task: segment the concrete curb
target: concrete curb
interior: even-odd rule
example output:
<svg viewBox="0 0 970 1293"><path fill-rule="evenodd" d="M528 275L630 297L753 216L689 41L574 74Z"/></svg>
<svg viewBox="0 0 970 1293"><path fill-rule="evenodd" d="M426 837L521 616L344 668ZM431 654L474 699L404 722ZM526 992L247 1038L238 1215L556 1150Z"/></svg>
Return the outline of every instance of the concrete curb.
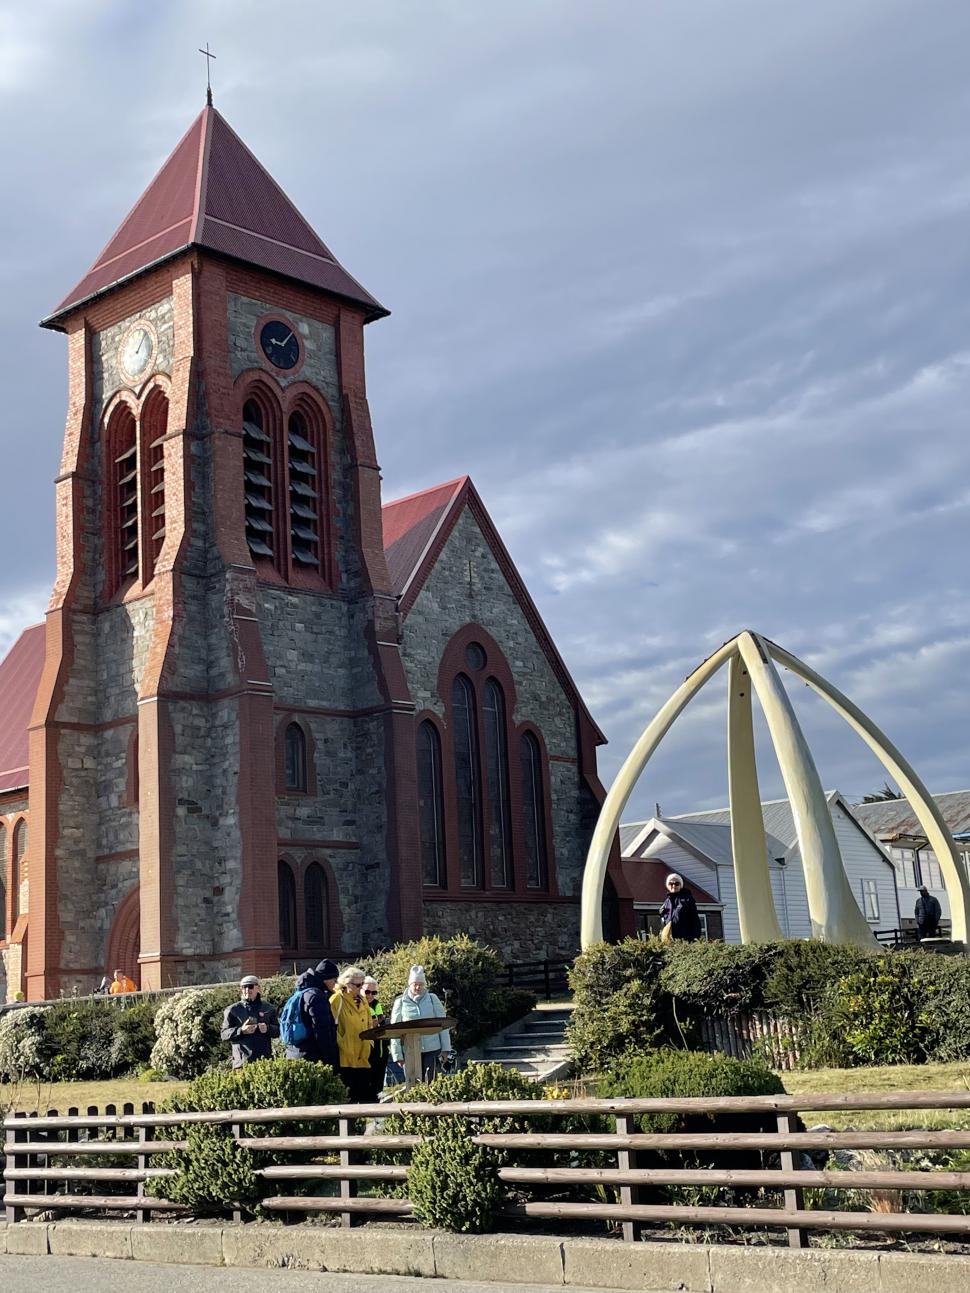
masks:
<svg viewBox="0 0 970 1293"><path fill-rule="evenodd" d="M169 1263L438 1277L479 1282L533 1283L591 1289L634 1290L638 1293L805 1293L836 1289L841 1293L909 1293L922 1286L935 1293L966 1293L970 1279L970 1256L812 1249L801 1251L753 1246L708 1246L670 1242L626 1244L612 1240L561 1239L553 1236L459 1235L419 1230L268 1225L135 1225L117 1222L58 1221L0 1224L0 1251L8 1254L101 1257Z"/></svg>

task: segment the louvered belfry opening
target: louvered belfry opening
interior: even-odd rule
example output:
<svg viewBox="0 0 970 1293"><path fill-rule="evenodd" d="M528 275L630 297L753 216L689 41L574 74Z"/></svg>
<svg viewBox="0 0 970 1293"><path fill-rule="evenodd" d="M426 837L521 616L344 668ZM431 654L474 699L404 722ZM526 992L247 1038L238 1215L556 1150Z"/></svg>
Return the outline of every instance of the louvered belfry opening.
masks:
<svg viewBox="0 0 970 1293"><path fill-rule="evenodd" d="M169 403L163 392L155 391L149 396L142 413L142 461L145 465L143 477L144 499L143 505L144 567L143 583L147 583L153 576L166 533L165 506L164 447L167 432Z"/></svg>
<svg viewBox="0 0 970 1293"><path fill-rule="evenodd" d="M277 539L274 518L272 437L269 421L260 403L251 399L244 404L243 413L244 484L246 537L249 549L254 558L265 558L278 565Z"/></svg>
<svg viewBox="0 0 970 1293"><path fill-rule="evenodd" d="M112 596L124 581L138 574L138 472L136 419L127 404L121 404L110 418L107 433L107 481L106 498L107 596Z"/></svg>
<svg viewBox="0 0 970 1293"><path fill-rule="evenodd" d="M320 572L322 567L321 534L320 459L319 450L320 439L318 429L302 411L297 410L290 414L288 421L287 447L289 472L289 499L291 554L294 568Z"/></svg>

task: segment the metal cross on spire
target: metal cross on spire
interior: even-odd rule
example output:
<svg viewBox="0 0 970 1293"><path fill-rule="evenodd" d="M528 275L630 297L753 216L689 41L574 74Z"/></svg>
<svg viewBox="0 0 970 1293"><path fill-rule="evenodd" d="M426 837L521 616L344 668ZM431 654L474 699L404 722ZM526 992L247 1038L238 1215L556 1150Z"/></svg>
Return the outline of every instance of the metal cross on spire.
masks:
<svg viewBox="0 0 970 1293"><path fill-rule="evenodd" d="M217 57L209 51L208 41L204 50L200 48L197 50L207 58L207 105L212 106L213 101L212 97L211 80L211 61Z"/></svg>

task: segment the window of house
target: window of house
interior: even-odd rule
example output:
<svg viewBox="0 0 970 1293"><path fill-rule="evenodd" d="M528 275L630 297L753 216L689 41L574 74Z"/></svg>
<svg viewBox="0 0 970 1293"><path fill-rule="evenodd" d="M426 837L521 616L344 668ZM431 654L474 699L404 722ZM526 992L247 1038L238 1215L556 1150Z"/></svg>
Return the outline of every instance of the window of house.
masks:
<svg viewBox="0 0 970 1293"><path fill-rule="evenodd" d="M306 792L308 787L306 736L298 723L290 723L286 729L284 737L284 784L287 791Z"/></svg>
<svg viewBox="0 0 970 1293"><path fill-rule="evenodd" d="M481 832L480 761L474 692L468 679L459 674L454 681L452 696L453 744L454 750L459 870L461 885L472 889L483 885L483 868Z"/></svg>
<svg viewBox="0 0 970 1293"><path fill-rule="evenodd" d="M322 867L314 862L307 868L304 878L304 899L306 939L308 946L321 947L326 945L328 939L329 917L327 880Z"/></svg>
<svg viewBox="0 0 970 1293"><path fill-rule="evenodd" d="M142 514L145 519L142 526L143 542L143 582L147 583L153 576L156 563L164 541L166 531L165 508L164 445L167 433L169 403L162 391L154 391L146 402L142 415L142 440L141 463L146 464L142 480Z"/></svg>
<svg viewBox="0 0 970 1293"><path fill-rule="evenodd" d="M254 558L264 558L275 561L277 557L274 506L274 465L272 453L272 440L263 409L255 400L247 400L243 409L244 507L247 545Z"/></svg>
<svg viewBox="0 0 970 1293"><path fill-rule="evenodd" d="M507 739L504 695L498 683L490 678L484 688L483 707L486 779L488 798L488 846L491 886L498 889L510 888L512 884L512 859L509 796Z"/></svg>
<svg viewBox="0 0 970 1293"><path fill-rule="evenodd" d="M941 868L934 852L928 849L920 851L919 855L920 867L924 883L931 889L941 890L945 888Z"/></svg>
<svg viewBox="0 0 970 1293"><path fill-rule="evenodd" d="M890 849L890 854L904 887L917 888L922 884L922 880L917 853L911 849L895 847Z"/></svg>
<svg viewBox="0 0 970 1293"><path fill-rule="evenodd" d="M287 863L281 860L278 864L279 935L281 947L285 949L293 949L297 946L296 891L293 871Z"/></svg>
<svg viewBox="0 0 970 1293"><path fill-rule="evenodd" d="M432 722L424 721L419 725L417 744L417 768L421 857L424 885L432 887L441 887L445 880L442 777L440 737Z"/></svg>
<svg viewBox="0 0 970 1293"><path fill-rule="evenodd" d="M524 839L526 860L526 880L528 888L542 891L548 887L546 820L542 771L541 751L537 740L532 733L526 732L520 740L520 759L522 794Z"/></svg>
<svg viewBox="0 0 970 1293"><path fill-rule="evenodd" d="M880 915L878 888L876 880L869 878L862 878L861 883L863 903L863 910L865 917L868 921L879 921Z"/></svg>

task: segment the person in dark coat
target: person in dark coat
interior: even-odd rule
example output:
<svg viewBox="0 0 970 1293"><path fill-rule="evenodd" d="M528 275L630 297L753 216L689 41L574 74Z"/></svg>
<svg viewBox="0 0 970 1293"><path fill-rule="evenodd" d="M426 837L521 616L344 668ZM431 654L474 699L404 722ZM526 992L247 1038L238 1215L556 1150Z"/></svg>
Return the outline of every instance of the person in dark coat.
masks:
<svg viewBox="0 0 970 1293"><path fill-rule="evenodd" d="M272 1050L272 1039L279 1036L279 1024L276 1009L271 1004L263 1002L260 993L260 981L256 976L246 975L240 981L240 1001L228 1007L224 1013L221 1035L222 1040L232 1042L232 1068L237 1069L255 1060L270 1058Z"/></svg>
<svg viewBox="0 0 970 1293"><path fill-rule="evenodd" d="M670 926L669 938L674 940L697 941L702 936L702 928L694 897L679 874L671 873L666 878L667 897L661 909L662 926Z"/></svg>
<svg viewBox="0 0 970 1293"><path fill-rule="evenodd" d="M936 897L930 894L927 888L924 884L920 889L920 895L915 906L915 918L917 922L920 939L937 937L941 916L941 906Z"/></svg>
<svg viewBox="0 0 970 1293"><path fill-rule="evenodd" d="M301 991L303 1015L309 1031L308 1036L297 1046L286 1046L286 1058L318 1061L331 1065L336 1072L339 1066L339 1057L336 1028L330 1004L330 996L335 987L338 974L338 965L331 960L323 960L313 969L307 971L296 980L295 990Z"/></svg>

